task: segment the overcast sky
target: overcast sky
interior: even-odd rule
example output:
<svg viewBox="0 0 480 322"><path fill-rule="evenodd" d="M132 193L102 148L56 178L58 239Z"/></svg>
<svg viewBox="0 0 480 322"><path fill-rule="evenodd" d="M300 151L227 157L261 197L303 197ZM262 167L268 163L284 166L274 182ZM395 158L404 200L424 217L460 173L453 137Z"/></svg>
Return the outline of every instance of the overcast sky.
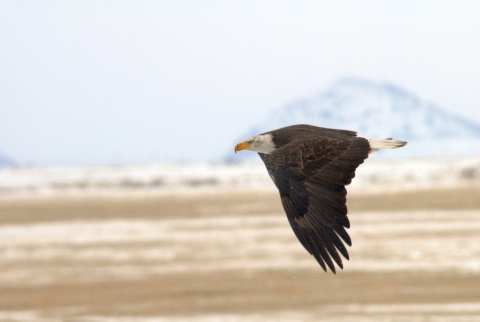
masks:
<svg viewBox="0 0 480 322"><path fill-rule="evenodd" d="M446 109L480 123L480 1L83 1L4 1L0 5L0 152L21 163L48 164L93 164L97 163L213 160L233 151L233 142L252 125L266 117L269 111L293 100L325 90L338 78L348 76L390 81Z"/></svg>

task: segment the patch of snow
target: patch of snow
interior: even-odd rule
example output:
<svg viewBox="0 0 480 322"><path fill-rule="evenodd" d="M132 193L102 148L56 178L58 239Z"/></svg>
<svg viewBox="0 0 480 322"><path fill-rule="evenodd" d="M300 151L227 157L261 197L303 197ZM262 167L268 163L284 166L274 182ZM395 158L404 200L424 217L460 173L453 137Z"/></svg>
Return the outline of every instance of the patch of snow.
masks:
<svg viewBox="0 0 480 322"><path fill-rule="evenodd" d="M239 214L226 217L188 219L74 221L5 225L0 226L0 258L3 268L0 272L0 286L16 284L37 285L64 282L88 283L112 280L132 280L162 274L258 269L306 269L319 270L318 265L297 240L283 214L268 214L245 216ZM355 245L349 249L351 260L344 262L346 272L363 271L453 271L478 274L480 270L480 223L478 210L464 211L431 211L350 213L352 229L348 231Z"/></svg>
<svg viewBox="0 0 480 322"><path fill-rule="evenodd" d="M275 191L275 187L268 174L263 163L259 160L235 164L209 164L205 163L108 166L48 167L36 168L0 168L0 196L56 195L61 194L93 194L126 192L147 193L172 192L177 193L208 190L221 191L228 189L255 189ZM450 186L480 182L480 156L465 156L407 157L391 158L379 157L374 153L357 170L350 189L364 188L368 187L378 191Z"/></svg>

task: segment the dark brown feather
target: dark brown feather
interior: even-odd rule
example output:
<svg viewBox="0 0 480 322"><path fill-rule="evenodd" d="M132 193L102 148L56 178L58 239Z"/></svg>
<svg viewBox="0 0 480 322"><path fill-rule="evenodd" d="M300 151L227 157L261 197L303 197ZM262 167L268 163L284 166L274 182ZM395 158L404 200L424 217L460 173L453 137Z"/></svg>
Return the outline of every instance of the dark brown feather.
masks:
<svg viewBox="0 0 480 322"><path fill-rule="evenodd" d="M277 149L269 155L259 153L268 171L279 191L282 203L288 219L296 236L307 251L312 255L326 272L327 266L331 271L335 272L333 261L342 269L343 264L338 252L348 259L349 255L344 243L351 245L351 240L345 229L351 227L347 216L346 197L345 185L349 184L354 177L356 168L367 158L370 151L370 147L366 139L356 137L356 133L351 131L335 130L303 125L284 128L269 132L272 136Z"/></svg>

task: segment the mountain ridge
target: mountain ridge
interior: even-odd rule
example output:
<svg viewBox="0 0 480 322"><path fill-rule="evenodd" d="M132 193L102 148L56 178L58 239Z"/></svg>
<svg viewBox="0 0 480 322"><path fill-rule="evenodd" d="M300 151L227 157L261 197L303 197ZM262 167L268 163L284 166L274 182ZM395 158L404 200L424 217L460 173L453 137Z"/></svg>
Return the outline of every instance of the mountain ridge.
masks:
<svg viewBox="0 0 480 322"><path fill-rule="evenodd" d="M16 165L16 162L11 158L1 153L0 154L0 168L5 167L11 167Z"/></svg>

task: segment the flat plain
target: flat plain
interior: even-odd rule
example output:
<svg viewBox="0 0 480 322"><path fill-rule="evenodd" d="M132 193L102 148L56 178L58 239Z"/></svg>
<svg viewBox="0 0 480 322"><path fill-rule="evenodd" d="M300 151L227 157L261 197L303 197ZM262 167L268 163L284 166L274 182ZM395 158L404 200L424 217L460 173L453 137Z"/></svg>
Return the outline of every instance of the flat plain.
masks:
<svg viewBox="0 0 480 322"><path fill-rule="evenodd" d="M276 192L236 190L142 195L131 194L25 197L0 197L0 321L335 321L480 321L480 188L477 184L458 187L371 194L349 194L348 201L353 246L349 248L350 259L337 274L325 273L296 239L285 217Z"/></svg>

